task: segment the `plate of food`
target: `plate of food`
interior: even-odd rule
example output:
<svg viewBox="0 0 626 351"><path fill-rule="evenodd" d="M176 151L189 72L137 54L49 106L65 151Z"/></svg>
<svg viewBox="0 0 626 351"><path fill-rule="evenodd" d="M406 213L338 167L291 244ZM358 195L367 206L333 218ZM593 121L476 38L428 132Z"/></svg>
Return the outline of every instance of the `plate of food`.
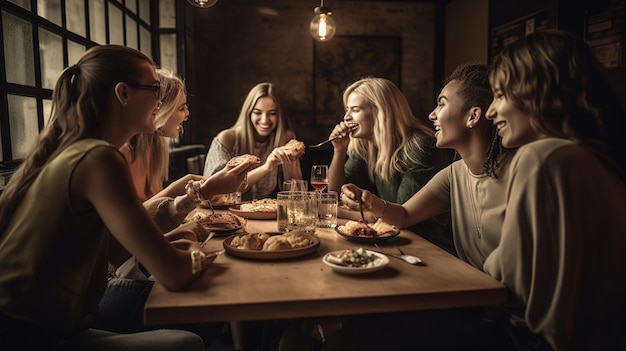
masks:
<svg viewBox="0 0 626 351"><path fill-rule="evenodd" d="M231 255L244 258L264 260L287 259L306 255L316 251L320 244L320 239L312 235L297 231L286 232L288 233L273 232L236 234L226 238L223 242L224 249Z"/></svg>
<svg viewBox="0 0 626 351"><path fill-rule="evenodd" d="M222 236L231 234L243 228L246 223L245 219L232 213L223 212L225 213L206 214L201 212L197 212L192 215L189 220L195 221L202 225L207 230L215 233L215 236Z"/></svg>
<svg viewBox="0 0 626 351"><path fill-rule="evenodd" d="M389 258L383 254L361 248L356 249L335 251L326 254L322 259L324 263L338 272L348 274L362 274L377 271L385 267L389 262Z"/></svg>
<svg viewBox="0 0 626 351"><path fill-rule="evenodd" d="M277 215L277 203L275 199L265 198L266 199L255 200L235 206L230 207L229 210L233 213L238 215L244 218L251 219L276 219Z"/></svg>
<svg viewBox="0 0 626 351"><path fill-rule="evenodd" d="M370 243L375 243L385 241L395 237L400 234L400 230L396 227L385 222L379 219L373 223L364 223L360 221L349 221L342 225L335 227L337 233L348 240L352 241Z"/></svg>

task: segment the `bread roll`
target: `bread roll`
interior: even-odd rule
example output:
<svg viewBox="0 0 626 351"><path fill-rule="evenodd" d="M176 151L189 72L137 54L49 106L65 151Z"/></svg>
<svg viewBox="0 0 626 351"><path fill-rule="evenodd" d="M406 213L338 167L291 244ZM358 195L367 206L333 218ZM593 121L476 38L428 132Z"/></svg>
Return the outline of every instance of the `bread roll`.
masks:
<svg viewBox="0 0 626 351"><path fill-rule="evenodd" d="M312 244L311 240L309 239L305 236L299 231L293 231L285 233L284 232L283 236L286 237L291 246L291 248L297 248L304 247L308 246Z"/></svg>
<svg viewBox="0 0 626 351"><path fill-rule="evenodd" d="M266 240L264 244L263 245L262 250L266 251L270 251L283 250L292 248L292 247L286 236L280 235L275 235Z"/></svg>
<svg viewBox="0 0 626 351"><path fill-rule="evenodd" d="M260 250L263 248L264 244L269 237L269 235L265 233L249 233L244 235L238 236L233 239L230 244L231 246L239 249L250 250Z"/></svg>

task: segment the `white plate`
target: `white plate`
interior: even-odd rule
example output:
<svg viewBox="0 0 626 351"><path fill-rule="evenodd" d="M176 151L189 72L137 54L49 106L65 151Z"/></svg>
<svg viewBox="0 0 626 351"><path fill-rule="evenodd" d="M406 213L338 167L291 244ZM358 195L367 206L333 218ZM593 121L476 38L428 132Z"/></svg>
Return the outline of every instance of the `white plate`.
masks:
<svg viewBox="0 0 626 351"><path fill-rule="evenodd" d="M362 274L377 271L385 267L389 262L389 258L382 254L377 252L366 250L366 253L372 255L376 256L380 259L376 265L364 268L362 267L354 267L344 266L332 263L327 260L328 256L332 254L336 256L340 254L346 250L338 251L327 253L322 259L325 264L331 267L336 271L341 273L350 274Z"/></svg>

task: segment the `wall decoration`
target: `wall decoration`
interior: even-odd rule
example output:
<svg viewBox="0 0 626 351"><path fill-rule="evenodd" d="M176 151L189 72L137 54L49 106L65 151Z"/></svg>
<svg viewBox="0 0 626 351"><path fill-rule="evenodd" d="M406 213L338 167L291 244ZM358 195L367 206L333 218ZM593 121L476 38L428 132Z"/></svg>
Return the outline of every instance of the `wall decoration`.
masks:
<svg viewBox="0 0 626 351"><path fill-rule="evenodd" d="M553 9L546 9L530 15L522 17L504 25L495 28L490 31L489 54L490 60L508 44L537 30L544 29L553 29L557 28L557 22L556 11Z"/></svg>
<svg viewBox="0 0 626 351"><path fill-rule="evenodd" d="M315 126L332 126L342 119L344 115L342 96L343 92L348 85L366 76L373 76L389 79L401 88L400 80L401 66L401 47L402 41L401 37L379 36L335 36L330 42L314 42L314 84Z"/></svg>

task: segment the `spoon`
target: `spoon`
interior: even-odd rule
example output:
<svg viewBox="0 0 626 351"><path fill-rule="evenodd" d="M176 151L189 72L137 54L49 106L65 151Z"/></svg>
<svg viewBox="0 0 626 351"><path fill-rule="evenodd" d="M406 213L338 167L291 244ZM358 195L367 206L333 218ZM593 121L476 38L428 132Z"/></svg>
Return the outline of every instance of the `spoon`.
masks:
<svg viewBox="0 0 626 351"><path fill-rule="evenodd" d="M400 255L394 254L389 253L384 250L376 243L374 243L374 246L387 255L401 259L410 264L415 265L419 265L423 263L421 259L417 257L410 255L404 254L396 245L396 247L401 253Z"/></svg>

